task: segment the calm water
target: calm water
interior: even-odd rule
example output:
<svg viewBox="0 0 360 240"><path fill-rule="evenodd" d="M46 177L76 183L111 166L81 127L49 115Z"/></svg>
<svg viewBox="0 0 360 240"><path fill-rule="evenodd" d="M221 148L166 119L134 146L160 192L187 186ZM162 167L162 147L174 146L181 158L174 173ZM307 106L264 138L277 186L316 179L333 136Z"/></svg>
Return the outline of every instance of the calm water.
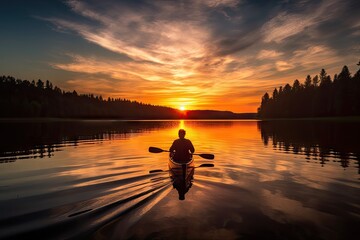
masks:
<svg viewBox="0 0 360 240"><path fill-rule="evenodd" d="M360 211L359 171L360 149L360 124L348 122L304 122L298 121L268 122L246 121L128 121L7 122L3 120L0 124L1 139L0 154L0 238L48 238L133 239L352 239L359 235ZM151 146L168 149L177 134L178 128L185 128L198 153L215 153L215 160L208 160L195 157L196 164L213 163L214 167L196 169L193 183L184 201L180 201L167 172L148 174L151 169L167 169L167 153L152 154L146 150Z"/></svg>

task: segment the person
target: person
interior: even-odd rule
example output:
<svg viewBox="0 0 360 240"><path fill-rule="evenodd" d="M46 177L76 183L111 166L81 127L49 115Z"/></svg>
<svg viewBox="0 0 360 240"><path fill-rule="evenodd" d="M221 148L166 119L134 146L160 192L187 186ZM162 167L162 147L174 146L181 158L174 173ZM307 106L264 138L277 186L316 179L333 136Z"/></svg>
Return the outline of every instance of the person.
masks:
<svg viewBox="0 0 360 240"><path fill-rule="evenodd" d="M184 129L180 129L178 132L179 139L176 139L173 143L169 150L170 152L170 157L172 157L173 158L175 162L183 163L184 162L188 162L191 158L191 153L192 155L195 151L194 147L191 141L190 140L185 138L186 132Z"/></svg>

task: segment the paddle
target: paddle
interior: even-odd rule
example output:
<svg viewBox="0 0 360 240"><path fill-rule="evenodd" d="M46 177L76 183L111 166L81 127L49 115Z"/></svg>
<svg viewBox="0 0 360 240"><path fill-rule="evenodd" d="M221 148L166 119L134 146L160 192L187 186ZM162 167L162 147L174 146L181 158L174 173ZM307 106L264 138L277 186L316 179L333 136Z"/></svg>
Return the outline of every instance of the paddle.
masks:
<svg viewBox="0 0 360 240"><path fill-rule="evenodd" d="M199 166L195 167L195 168L210 167L214 167L214 164L202 164ZM150 170L149 173L164 172L166 172L170 170L165 170L157 169L155 170Z"/></svg>
<svg viewBox="0 0 360 240"><path fill-rule="evenodd" d="M154 153L169 152L168 150L164 150L156 147L149 147L149 152ZM203 158L208 159L214 159L214 155L212 154L194 154L192 155L197 155Z"/></svg>

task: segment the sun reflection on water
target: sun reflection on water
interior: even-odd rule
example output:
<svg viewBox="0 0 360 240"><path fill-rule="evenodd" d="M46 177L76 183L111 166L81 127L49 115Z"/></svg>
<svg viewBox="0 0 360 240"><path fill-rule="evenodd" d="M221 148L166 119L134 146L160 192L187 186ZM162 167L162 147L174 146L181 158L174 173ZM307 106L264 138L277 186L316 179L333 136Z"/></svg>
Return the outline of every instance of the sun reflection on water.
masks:
<svg viewBox="0 0 360 240"><path fill-rule="evenodd" d="M222 236L221 229L227 228L226 236L240 236L249 229L255 229L270 224L272 228L265 231L279 231L287 224L300 229L304 233L319 234L323 237L331 236L331 230L351 228L345 224L354 221L358 199L357 195L359 187L356 143L344 143L347 148L354 146L351 150L351 158L345 159L341 144L331 146L332 150L321 156L328 161L321 161L320 155L324 150L324 145L320 140L316 146L317 156L309 156L306 149L310 149L307 142L314 139L304 139L302 135L290 135L288 130L279 131L255 121L137 121L112 124L106 123L104 129L97 127L92 123L80 130L79 126L71 131L52 136L49 132L37 133L31 132L32 138L46 145L52 145L55 151L37 158L19 159L13 151L14 161L0 163L0 204L1 220L12 218L15 225L5 228L0 226L0 238L13 231L23 232L35 222L34 229L44 229L40 222L50 222L55 225L63 221L49 216L83 216L80 227L69 232L86 231L89 226L97 226L101 234L116 236L145 238L153 235L155 226L164 226L159 231L167 236L178 221L183 222L183 227L195 238L206 237L215 229ZM215 160L207 160L198 156L194 157L196 166L205 163L214 163L214 168L195 168L193 185L186 195L186 205L179 201L168 174L168 155L164 153L148 153L148 147L153 146L167 150L177 137L179 129L186 129L186 135L193 143L197 153L215 153ZM31 146L30 137L24 146L15 141L8 149L16 149L23 154ZM13 139L24 139L23 129L21 129ZM31 220L21 217L29 213L33 214ZM148 173L153 169L161 170L153 175ZM34 146L41 149L37 141ZM334 215L339 223L334 223ZM53 214L45 215L46 210ZM328 227L323 228L321 222ZM295 237L289 233L289 238Z"/></svg>

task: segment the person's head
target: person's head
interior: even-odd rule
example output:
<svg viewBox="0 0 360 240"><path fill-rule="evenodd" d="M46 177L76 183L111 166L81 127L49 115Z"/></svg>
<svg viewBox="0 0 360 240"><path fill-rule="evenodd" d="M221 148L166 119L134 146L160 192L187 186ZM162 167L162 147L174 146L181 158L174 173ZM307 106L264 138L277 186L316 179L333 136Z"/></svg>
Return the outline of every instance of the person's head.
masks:
<svg viewBox="0 0 360 240"><path fill-rule="evenodd" d="M183 129L181 129L178 131L178 135L180 139L183 139L185 137L186 133L187 132Z"/></svg>

